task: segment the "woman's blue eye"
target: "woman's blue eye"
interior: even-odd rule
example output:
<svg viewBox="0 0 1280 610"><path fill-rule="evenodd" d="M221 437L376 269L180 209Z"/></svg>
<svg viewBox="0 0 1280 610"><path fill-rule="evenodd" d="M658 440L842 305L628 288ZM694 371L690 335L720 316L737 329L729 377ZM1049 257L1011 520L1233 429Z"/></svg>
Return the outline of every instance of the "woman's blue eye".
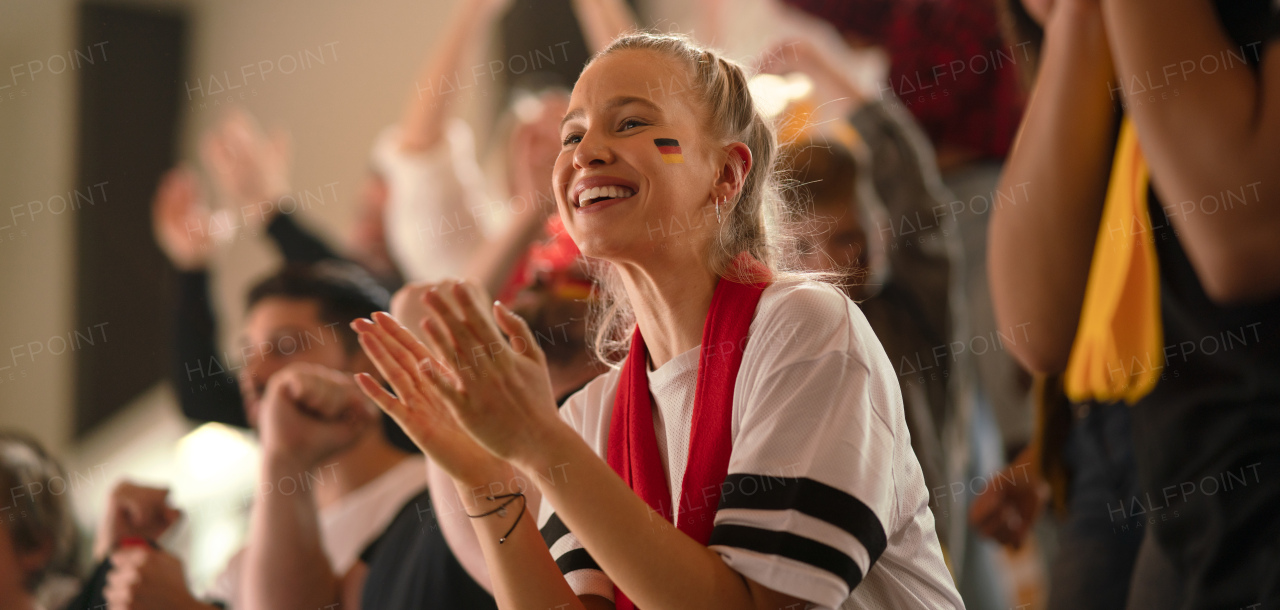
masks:
<svg viewBox="0 0 1280 610"><path fill-rule="evenodd" d="M648 123L638 119L625 119L619 126L618 132L625 131L629 129L648 125ZM571 134L562 141L562 145L567 146L581 141L582 135L580 134Z"/></svg>

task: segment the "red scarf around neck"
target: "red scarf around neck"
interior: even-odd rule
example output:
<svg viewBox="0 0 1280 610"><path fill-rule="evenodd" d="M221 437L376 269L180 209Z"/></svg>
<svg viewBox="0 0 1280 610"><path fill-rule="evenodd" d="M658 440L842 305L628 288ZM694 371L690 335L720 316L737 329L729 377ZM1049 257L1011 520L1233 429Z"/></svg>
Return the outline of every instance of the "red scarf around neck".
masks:
<svg viewBox="0 0 1280 610"><path fill-rule="evenodd" d="M731 451L731 429L734 386L747 341L750 325L767 282L748 284L721 278L716 287L704 327L699 359L688 461L681 487L678 529L703 545L708 543L712 531L716 506L707 506L707 497L719 499L719 490L726 477ZM653 417L653 403L648 384L648 353L637 325L621 374L610 425L607 459L609 464L650 507L669 522L676 513L670 505L670 494L659 453ZM735 266L757 272L750 275L767 277L762 264L744 254L735 259ZM633 610L636 606L615 586L615 605L618 610Z"/></svg>

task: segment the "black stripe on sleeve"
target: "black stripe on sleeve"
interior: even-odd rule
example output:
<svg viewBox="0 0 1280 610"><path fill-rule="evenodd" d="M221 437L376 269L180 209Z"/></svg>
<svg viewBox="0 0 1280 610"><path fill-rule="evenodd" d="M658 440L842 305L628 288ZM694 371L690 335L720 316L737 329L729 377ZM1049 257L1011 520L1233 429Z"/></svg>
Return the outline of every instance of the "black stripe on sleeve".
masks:
<svg viewBox="0 0 1280 610"><path fill-rule="evenodd" d="M588 570L603 571L588 553L585 548L578 548L566 552L555 560L562 574L566 575L572 572L580 570Z"/></svg>
<svg viewBox="0 0 1280 610"><path fill-rule="evenodd" d="M570 532L560 519L557 514L552 513L548 521L540 530L542 537L548 548L550 548L565 535L569 535Z"/></svg>
<svg viewBox="0 0 1280 610"><path fill-rule="evenodd" d="M571 549L554 559L562 574L566 575L572 572L585 569L590 570L602 571L599 566L584 548ZM552 513L547 522L539 531L549 549L558 541L565 536L570 535L570 531L557 514Z"/></svg>
<svg viewBox="0 0 1280 610"><path fill-rule="evenodd" d="M719 509L794 510L840 528L857 538L868 551L870 563L874 564L887 546L887 536L879 519L867 505L848 493L812 479L748 474L730 474L725 478Z"/></svg>
<svg viewBox="0 0 1280 610"><path fill-rule="evenodd" d="M774 555L798 561L830 573L842 579L852 591L862 580L863 572L852 557L828 545L794 534L738 525L722 524L714 527L708 546L718 545L742 549L768 555Z"/></svg>

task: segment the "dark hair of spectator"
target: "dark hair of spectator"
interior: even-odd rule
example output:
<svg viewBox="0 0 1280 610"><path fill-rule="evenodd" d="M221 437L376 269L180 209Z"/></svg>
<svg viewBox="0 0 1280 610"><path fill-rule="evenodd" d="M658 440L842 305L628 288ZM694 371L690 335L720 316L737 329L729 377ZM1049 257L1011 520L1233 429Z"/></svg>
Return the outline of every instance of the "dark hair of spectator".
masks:
<svg viewBox="0 0 1280 610"><path fill-rule="evenodd" d="M246 309L250 309L263 300L273 298L313 302L317 304L322 322L336 325L348 354L360 350L355 333L348 325L357 318L367 318L377 311L386 311L389 307L389 294L363 269L351 263L332 261L324 261L316 264L293 264L258 282L248 293Z"/></svg>
<svg viewBox="0 0 1280 610"><path fill-rule="evenodd" d="M16 552L20 554L50 551L48 563L28 576L23 586L33 595L50 574L75 575L79 540L68 497L70 481L64 469L33 439L23 434L10 431L0 431L0 488L8 498L0 499L1 516L0 523L9 528L9 536Z"/></svg>

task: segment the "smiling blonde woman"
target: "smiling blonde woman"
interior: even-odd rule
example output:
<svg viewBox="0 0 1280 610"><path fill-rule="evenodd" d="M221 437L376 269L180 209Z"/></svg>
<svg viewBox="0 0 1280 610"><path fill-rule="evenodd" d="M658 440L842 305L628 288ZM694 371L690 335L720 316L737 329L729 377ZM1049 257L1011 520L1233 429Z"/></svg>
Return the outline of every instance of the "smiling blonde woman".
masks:
<svg viewBox="0 0 1280 610"><path fill-rule="evenodd" d="M586 256L602 261L606 301L598 347L605 354L627 354L618 366L591 382L557 412L535 337L537 332L469 283L443 282L426 294L425 344L385 313L354 323L366 351L392 386L394 395L363 374L358 383L455 481L480 538L499 604L502 608L747 608L962 607L941 556L919 463L912 453L899 389L891 364L857 306L836 288L790 271L792 256L779 231L773 167L777 143L756 110L741 67L680 37L634 34L621 37L587 64L573 91L552 180L564 226ZM539 482L541 535L525 511L522 480Z"/></svg>

